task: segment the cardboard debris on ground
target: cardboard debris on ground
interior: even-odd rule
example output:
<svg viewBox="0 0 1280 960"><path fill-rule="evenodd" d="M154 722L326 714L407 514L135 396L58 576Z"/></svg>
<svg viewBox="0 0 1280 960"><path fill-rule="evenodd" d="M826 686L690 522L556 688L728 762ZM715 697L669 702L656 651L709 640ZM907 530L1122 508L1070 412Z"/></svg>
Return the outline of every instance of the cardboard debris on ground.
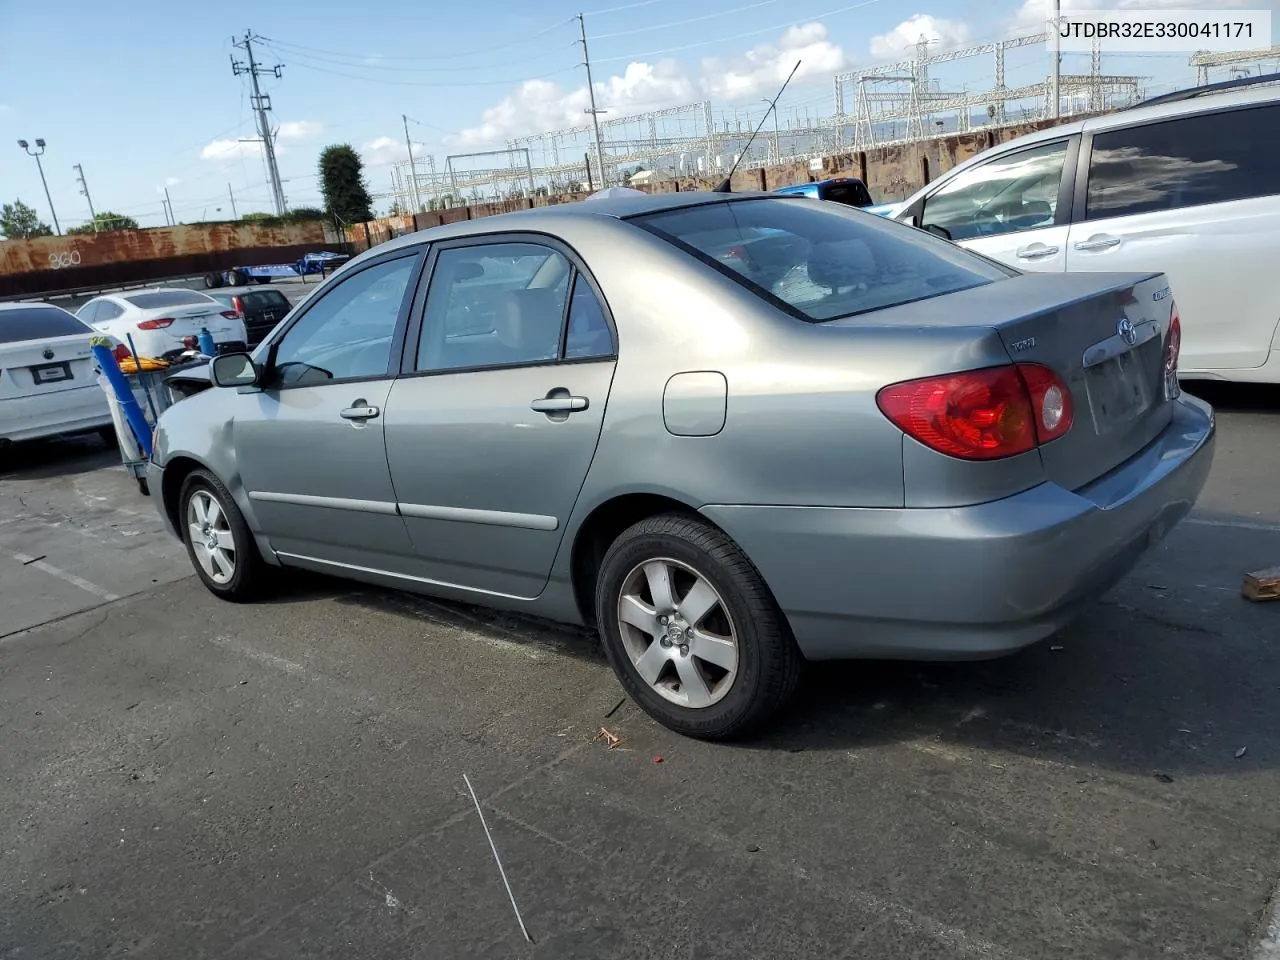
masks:
<svg viewBox="0 0 1280 960"><path fill-rule="evenodd" d="M1280 566L1278 566L1246 574L1243 581L1242 594L1246 599L1256 602L1280 599Z"/></svg>
<svg viewBox="0 0 1280 960"><path fill-rule="evenodd" d="M622 742L621 738L617 735L609 731L602 726L593 740L604 740L610 749L612 749Z"/></svg>

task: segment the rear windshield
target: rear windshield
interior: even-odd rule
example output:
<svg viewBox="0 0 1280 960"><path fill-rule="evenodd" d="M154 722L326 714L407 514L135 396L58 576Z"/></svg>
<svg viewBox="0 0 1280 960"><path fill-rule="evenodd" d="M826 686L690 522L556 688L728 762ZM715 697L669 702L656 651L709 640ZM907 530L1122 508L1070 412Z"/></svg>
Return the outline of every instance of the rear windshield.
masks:
<svg viewBox="0 0 1280 960"><path fill-rule="evenodd" d="M823 192L823 199L856 207L868 206L872 204L872 200L866 187L860 183L852 183L850 184L833 184L826 187Z"/></svg>
<svg viewBox="0 0 1280 960"><path fill-rule="evenodd" d="M975 256L933 235L837 204L823 204L777 198L711 204L634 218L636 223L702 257L794 316L814 323L864 313L964 290L1016 275L1016 271Z"/></svg>
<svg viewBox="0 0 1280 960"><path fill-rule="evenodd" d="M94 331L72 315L58 308L45 305L34 305L30 307L0 310L0 343L10 343L73 335L83 335Z"/></svg>
<svg viewBox="0 0 1280 960"><path fill-rule="evenodd" d="M258 292L251 292L240 295L242 305L247 309L266 309L288 307L288 301L279 291L269 290Z"/></svg>
<svg viewBox="0 0 1280 960"><path fill-rule="evenodd" d="M208 296L192 291L158 291L127 296L123 299L135 306L145 309L174 307L179 306L208 304L212 300Z"/></svg>

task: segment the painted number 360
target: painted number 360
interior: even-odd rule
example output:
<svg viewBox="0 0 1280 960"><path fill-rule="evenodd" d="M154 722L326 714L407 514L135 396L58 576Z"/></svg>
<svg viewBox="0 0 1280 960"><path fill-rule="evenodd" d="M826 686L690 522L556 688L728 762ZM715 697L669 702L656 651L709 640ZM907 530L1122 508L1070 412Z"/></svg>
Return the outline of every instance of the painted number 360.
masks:
<svg viewBox="0 0 1280 960"><path fill-rule="evenodd" d="M52 269L59 269L73 266L80 265L81 261L81 255L75 249L70 251L57 252L49 255L49 261Z"/></svg>

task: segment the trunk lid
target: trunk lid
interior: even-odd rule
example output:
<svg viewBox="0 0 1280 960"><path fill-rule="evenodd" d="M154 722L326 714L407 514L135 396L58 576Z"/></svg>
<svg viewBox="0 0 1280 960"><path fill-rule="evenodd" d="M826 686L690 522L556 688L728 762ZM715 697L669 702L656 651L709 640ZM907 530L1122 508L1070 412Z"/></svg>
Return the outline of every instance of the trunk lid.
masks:
<svg viewBox="0 0 1280 960"><path fill-rule="evenodd" d="M1110 285L1071 296L1065 288L1060 302L1050 307L1032 310L996 326L1002 342L1014 362L1034 362L1050 367L1068 384L1075 417L1068 433L1039 448L1047 478L1070 490L1079 488L1124 462L1151 442L1169 423L1177 390L1166 391L1164 372L1165 349L1172 316L1173 300L1167 279L1162 274L1135 282L1133 277L1112 276Z"/></svg>
<svg viewBox="0 0 1280 960"><path fill-rule="evenodd" d="M995 335L1010 361L1048 366L1067 384L1073 406L1073 424L1065 434L1038 447L1044 478L1069 489L1078 489L1124 462L1149 444L1169 423L1177 393L1176 379L1171 392L1165 391L1164 354L1175 300L1164 274L1106 273L1025 274L940 296L907 303L875 313L830 322L835 325L858 326L871 323L916 329L927 339L930 328L946 328L958 335L970 330L984 339ZM922 370L920 375L948 370Z"/></svg>
<svg viewBox="0 0 1280 960"><path fill-rule="evenodd" d="M235 326L233 321L222 315L223 309L231 309L216 303L211 303L207 306L195 306L175 307L156 312L156 319L170 317L174 322L164 329L171 335L178 337L198 335L204 327L213 335L231 333Z"/></svg>
<svg viewBox="0 0 1280 960"><path fill-rule="evenodd" d="M43 339L0 343L0 400L42 395L96 384L95 364L89 344L91 333Z"/></svg>

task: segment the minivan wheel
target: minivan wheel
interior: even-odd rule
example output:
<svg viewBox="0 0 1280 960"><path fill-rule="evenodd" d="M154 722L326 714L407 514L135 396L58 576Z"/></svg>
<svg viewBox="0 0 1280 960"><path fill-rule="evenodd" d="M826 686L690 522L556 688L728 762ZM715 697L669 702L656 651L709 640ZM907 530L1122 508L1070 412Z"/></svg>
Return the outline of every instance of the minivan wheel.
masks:
<svg viewBox="0 0 1280 960"><path fill-rule="evenodd" d="M802 659L781 613L758 572L736 544L716 528L697 519L676 514L665 514L642 520L622 533L606 552L597 577L596 615L606 655L626 692L658 722L683 735L705 739L742 737L762 727L787 701L796 687Z"/></svg>
<svg viewBox="0 0 1280 960"><path fill-rule="evenodd" d="M240 603L259 596L266 572L249 529L231 494L217 477L204 469L196 469L184 481L179 500L181 529L193 567L204 584L215 596Z"/></svg>

